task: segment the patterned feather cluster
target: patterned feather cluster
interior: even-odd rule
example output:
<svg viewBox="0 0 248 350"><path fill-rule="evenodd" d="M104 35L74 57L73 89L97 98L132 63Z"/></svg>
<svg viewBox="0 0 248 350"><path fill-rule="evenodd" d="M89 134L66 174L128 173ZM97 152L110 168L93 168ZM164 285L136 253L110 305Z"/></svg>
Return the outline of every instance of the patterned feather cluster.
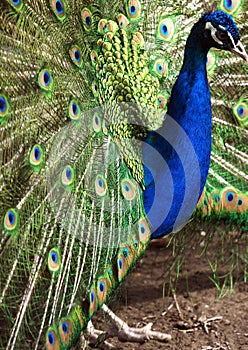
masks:
<svg viewBox="0 0 248 350"><path fill-rule="evenodd" d="M186 40L192 26L204 12L219 8L232 15L239 24L244 46L248 43L247 4L244 0L228 1L178 1L116 0L109 2L98 0L2 0L0 4L0 228L0 266L1 282L0 299L1 349L49 349L68 349L78 341L82 330L95 312L109 297L111 293L124 278L148 246L151 228L144 211L142 192L144 180L140 143L150 130L157 130L162 124L172 87L181 67ZM206 187L198 206L198 211L209 219L223 217L238 225L244 225L248 215L248 147L247 82L248 64L228 53L212 50L208 55L207 67L212 96L213 114L213 142L211 167Z"/></svg>

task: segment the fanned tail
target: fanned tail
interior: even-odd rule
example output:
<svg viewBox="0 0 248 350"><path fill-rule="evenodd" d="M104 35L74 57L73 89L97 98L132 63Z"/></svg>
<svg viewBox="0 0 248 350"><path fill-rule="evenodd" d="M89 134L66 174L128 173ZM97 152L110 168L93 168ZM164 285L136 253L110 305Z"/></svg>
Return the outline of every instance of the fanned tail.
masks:
<svg viewBox="0 0 248 350"><path fill-rule="evenodd" d="M0 205L1 218L0 229L1 317L1 334L0 347L6 349L23 348L42 349L45 343L47 349L68 349L78 341L81 331L95 312L109 297L147 247L151 229L145 215L142 196L143 170L138 141L145 137L147 130L159 129L166 111L166 104L183 59L183 49L192 24L206 11L216 7L216 2L178 1L160 1L134 0L106 2L102 0L66 1L60 0L22 1L5 0L0 3ZM213 99L213 142L212 163L204 196L198 207L207 215L223 213L232 218L247 218L247 69L245 65L238 75L235 67L242 64L240 59L230 58L229 54L212 51L207 61ZM240 19L242 32L246 32L247 4L243 1L236 1L233 9L223 8L228 5L222 0L218 6Z"/></svg>

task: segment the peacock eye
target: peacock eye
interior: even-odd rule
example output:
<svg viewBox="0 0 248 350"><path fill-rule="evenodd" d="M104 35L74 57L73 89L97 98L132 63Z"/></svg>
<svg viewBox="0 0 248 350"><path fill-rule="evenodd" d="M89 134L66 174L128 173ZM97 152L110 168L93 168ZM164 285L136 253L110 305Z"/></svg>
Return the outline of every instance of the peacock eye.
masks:
<svg viewBox="0 0 248 350"><path fill-rule="evenodd" d="M84 27L87 31L91 29L93 24L93 17L91 11L86 8L84 8L81 13L81 17L82 21Z"/></svg>
<svg viewBox="0 0 248 350"><path fill-rule="evenodd" d="M72 46L69 52L71 59L74 64L80 68L81 68L83 64L82 55L81 51L79 47L75 45L76 46Z"/></svg>
<svg viewBox="0 0 248 350"><path fill-rule="evenodd" d="M217 30L216 35L219 40L223 41L228 39L229 38L228 33L229 32L220 31L222 30Z"/></svg>

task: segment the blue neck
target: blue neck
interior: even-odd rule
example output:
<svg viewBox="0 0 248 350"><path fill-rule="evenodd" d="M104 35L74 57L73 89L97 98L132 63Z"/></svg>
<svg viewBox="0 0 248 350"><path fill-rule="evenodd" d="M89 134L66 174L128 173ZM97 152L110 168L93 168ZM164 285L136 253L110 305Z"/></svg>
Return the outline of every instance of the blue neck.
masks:
<svg viewBox="0 0 248 350"><path fill-rule="evenodd" d="M168 116L159 131L149 133L143 151L145 178L144 205L147 216L153 227L152 238L159 237L180 229L185 222L190 218L200 196L205 184L209 168L211 148L211 103L206 68L207 49L201 47L193 30L187 42L183 66L172 91L168 112Z"/></svg>

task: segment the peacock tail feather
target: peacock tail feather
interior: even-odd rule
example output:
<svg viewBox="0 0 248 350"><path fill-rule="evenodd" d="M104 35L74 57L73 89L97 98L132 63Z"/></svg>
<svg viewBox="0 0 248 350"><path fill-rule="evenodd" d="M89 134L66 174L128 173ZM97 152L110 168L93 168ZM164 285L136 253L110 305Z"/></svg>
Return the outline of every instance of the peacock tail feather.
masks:
<svg viewBox="0 0 248 350"><path fill-rule="evenodd" d="M239 1L172 1L122 0L107 2L100 0L40 0L3 0L0 4L0 141L1 148L0 201L0 254L1 290L0 299L1 349L42 349L70 349L78 340L88 321L127 274L149 245L151 230L143 205L144 174L142 162L141 144L150 130L156 130L162 125L173 84L181 66L186 39L194 22L206 11L218 8L231 14L238 22L245 46L247 46L247 2ZM211 167L206 187L198 205L198 211L209 218L223 216L243 223L247 219L248 207L247 142L248 138L247 93L247 64L227 53L213 50L209 53L207 64L213 107L213 141Z"/></svg>

